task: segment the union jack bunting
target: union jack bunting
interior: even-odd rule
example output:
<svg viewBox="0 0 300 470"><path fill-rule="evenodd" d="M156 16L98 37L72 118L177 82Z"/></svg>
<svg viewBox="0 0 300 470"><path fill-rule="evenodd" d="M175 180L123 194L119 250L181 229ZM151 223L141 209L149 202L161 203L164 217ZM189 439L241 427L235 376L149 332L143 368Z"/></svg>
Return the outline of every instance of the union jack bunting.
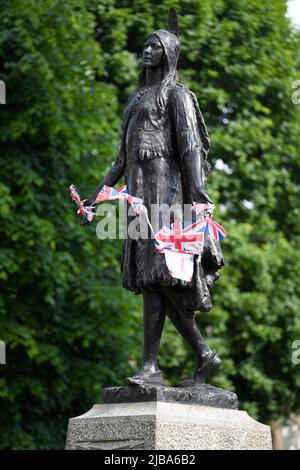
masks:
<svg viewBox="0 0 300 470"><path fill-rule="evenodd" d="M128 194L127 186L124 185L118 189L105 185L103 187L99 192L96 198L94 203L90 206L84 206L85 199L81 200L79 195L74 185L71 185L70 188L71 196L78 206L78 210L77 213L87 218L88 221L91 222L95 215L95 204L98 203L109 200L114 200L123 198L127 200L137 214L143 212L147 215L147 210L143 203L143 200L140 198L132 196ZM151 228L150 220L147 217L148 222Z"/></svg>
<svg viewBox="0 0 300 470"><path fill-rule="evenodd" d="M212 217L213 211L215 207L214 204L210 203L205 204L201 203L193 202L193 208L198 216L200 213L203 220L203 217L206 222L205 230L209 235L217 240L221 240L227 236L225 229L215 221Z"/></svg>
<svg viewBox="0 0 300 470"><path fill-rule="evenodd" d="M194 255L192 254L173 251L165 250L164 254L167 267L172 277L175 278L190 282L192 279L194 268Z"/></svg>
<svg viewBox="0 0 300 470"><path fill-rule="evenodd" d="M128 186L124 185L118 189L117 190L112 187L105 185L104 185L102 189L99 192L95 201L96 202L98 203L107 200L113 200L118 199L122 197L126 197L127 199L128 194L127 187Z"/></svg>
<svg viewBox="0 0 300 470"><path fill-rule="evenodd" d="M95 214L93 205L91 206L85 206L83 205L85 200L81 200L79 194L76 189L77 188L73 185L70 186L70 191L71 197L75 202L77 204L78 208L77 214L84 216L90 223L92 221Z"/></svg>
<svg viewBox="0 0 300 470"><path fill-rule="evenodd" d="M165 252L165 250L169 250L183 253L196 254L201 254L203 250L205 226L206 222L203 220L199 220L194 223L177 221L170 225L164 226L161 230L156 233L154 242L158 251Z"/></svg>
<svg viewBox="0 0 300 470"><path fill-rule="evenodd" d="M80 197L76 189L75 185L71 185L70 188L71 198L75 201L78 206L82 203L84 202L82 201L81 201Z"/></svg>
<svg viewBox="0 0 300 470"><path fill-rule="evenodd" d="M209 235L217 240L221 240L227 236L227 233L224 228L220 225L211 217L207 216L208 217L205 217L206 224L205 225L205 232L209 234Z"/></svg>
<svg viewBox="0 0 300 470"><path fill-rule="evenodd" d="M128 194L127 199L128 203L130 204L137 214L138 214L141 212L147 212L146 206L143 204L143 200L140 198L129 195Z"/></svg>
<svg viewBox="0 0 300 470"><path fill-rule="evenodd" d="M192 206L198 217L195 222L185 221L183 222L177 221L170 225L165 226L155 234L148 216L146 207L142 199L128 194L127 186L125 185L118 189L105 185L98 194L94 203L90 206L84 206L85 200L81 200L79 194L74 185L70 185L71 198L76 202L78 209L77 213L83 216L91 223L95 215L95 204L107 200L114 200L124 198L133 208L137 214L144 213L152 233L155 239L154 242L156 247L159 252L164 254L167 266L172 277L187 281L191 281L193 275L194 265L194 255L201 255L203 251L205 233L218 240L222 240L227 234L223 227L216 222L212 217L213 210L215 206L210 203L205 204L194 202Z"/></svg>
<svg viewBox="0 0 300 470"><path fill-rule="evenodd" d="M199 214L205 211L205 214L212 214L215 207L214 204L210 203L201 203L193 202L193 209L195 210L196 214Z"/></svg>
<svg viewBox="0 0 300 470"><path fill-rule="evenodd" d="M133 208L138 215L141 211L145 212L146 208L143 203L142 199L128 194L127 186L125 185L118 189L117 190L111 187L105 185L101 190L97 196L96 201L98 203L107 200L114 200L122 198L125 198L128 202Z"/></svg>

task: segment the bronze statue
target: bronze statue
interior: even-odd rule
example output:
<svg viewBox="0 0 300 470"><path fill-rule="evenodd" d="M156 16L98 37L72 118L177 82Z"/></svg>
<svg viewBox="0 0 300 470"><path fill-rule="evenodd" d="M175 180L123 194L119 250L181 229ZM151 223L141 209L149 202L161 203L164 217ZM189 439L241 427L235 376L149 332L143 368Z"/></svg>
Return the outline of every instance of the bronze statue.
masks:
<svg viewBox="0 0 300 470"><path fill-rule="evenodd" d="M137 90L129 99L124 115L123 135L119 155L92 198L86 201L84 205L92 205L103 185L113 186L124 176L129 194L141 198L149 211L151 204L185 205L195 202L211 202L205 190L206 181L210 171L210 166L207 160L210 140L195 95L188 89L176 81L176 69L180 46L178 35L177 17L174 10L169 10L169 30L158 30L150 34L146 40L143 51L143 61ZM224 263L218 240L205 236L203 255L194 257L194 274L191 282L174 279L169 273L163 255L157 251L151 238L135 240L129 237L124 241L122 263L122 281L123 287L136 293L142 293L144 306L144 353L142 369L127 380L128 385L163 384L163 378L158 366L159 345L166 314L195 353L197 364L195 371L191 376L180 383L181 387L197 386L204 383L206 378L221 365L221 358L206 345L195 321L195 310L208 312L212 306L209 290L218 276L218 270Z"/></svg>

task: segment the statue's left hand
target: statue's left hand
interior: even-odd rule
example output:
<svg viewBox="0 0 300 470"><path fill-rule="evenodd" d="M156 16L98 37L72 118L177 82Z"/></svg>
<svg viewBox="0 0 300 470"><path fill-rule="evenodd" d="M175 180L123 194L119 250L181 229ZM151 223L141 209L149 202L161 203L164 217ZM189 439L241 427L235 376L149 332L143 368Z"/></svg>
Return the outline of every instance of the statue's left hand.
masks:
<svg viewBox="0 0 300 470"><path fill-rule="evenodd" d="M92 197L85 200L84 201L83 205L86 206L92 206L95 202L96 198L97 197L93 196Z"/></svg>
<svg viewBox="0 0 300 470"><path fill-rule="evenodd" d="M203 187L200 187L198 191L196 202L205 203L213 203L211 199L208 195Z"/></svg>

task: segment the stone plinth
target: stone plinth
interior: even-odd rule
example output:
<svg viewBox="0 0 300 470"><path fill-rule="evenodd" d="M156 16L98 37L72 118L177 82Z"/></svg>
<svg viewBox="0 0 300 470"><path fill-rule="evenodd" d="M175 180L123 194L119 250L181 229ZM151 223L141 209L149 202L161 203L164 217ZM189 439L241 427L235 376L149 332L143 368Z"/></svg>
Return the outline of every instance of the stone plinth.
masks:
<svg viewBox="0 0 300 470"><path fill-rule="evenodd" d="M235 394L224 391L216 392L218 399L213 399L213 389L205 390L210 392L210 402L213 406L204 405L205 397L204 388L198 396L198 400L202 399L202 404L192 402L194 390L184 389L184 402L179 402L179 395L168 387L166 391L161 387L149 387L145 390L131 387L105 389L105 400L111 402L100 405L94 405L91 410L81 416L70 419L67 436L66 449L131 450L139 449L156 450L247 449L272 449L270 427L253 420L245 411L236 410ZM130 402L131 390L135 396L136 402ZM220 407L221 401L227 407Z"/></svg>

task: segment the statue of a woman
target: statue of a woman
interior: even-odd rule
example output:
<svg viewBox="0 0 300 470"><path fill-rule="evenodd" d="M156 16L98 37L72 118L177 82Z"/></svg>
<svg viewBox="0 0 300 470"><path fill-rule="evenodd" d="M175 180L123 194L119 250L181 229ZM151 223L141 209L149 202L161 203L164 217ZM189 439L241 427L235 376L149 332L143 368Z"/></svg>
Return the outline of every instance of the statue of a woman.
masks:
<svg viewBox="0 0 300 470"><path fill-rule="evenodd" d="M130 98L124 114L123 136L119 155L92 198L86 201L85 205L91 205L103 185L113 186L124 176L129 194L141 198L150 213L151 204L183 205L195 202L211 202L205 191L205 185L210 169L207 157L209 146L209 137L195 95L185 87L176 81L176 70L180 45L179 41L176 14L174 10L169 11L169 30L158 30L149 35L144 45L142 67L137 90ZM158 356L160 340L166 314L195 353L197 364L195 372L179 384L184 387L202 384L209 375L221 365L221 359L206 345L195 321L195 310L209 311L212 305L209 290L218 276L217 270L224 264L219 242L206 235L202 257L194 257L194 274L190 282L172 278L166 265L164 255L158 252L151 238L135 240L129 237L124 241L122 267L122 281L123 287L136 293L142 293L144 306L144 352L142 369L132 377L127 379L127 384L163 384L162 374L158 367Z"/></svg>

